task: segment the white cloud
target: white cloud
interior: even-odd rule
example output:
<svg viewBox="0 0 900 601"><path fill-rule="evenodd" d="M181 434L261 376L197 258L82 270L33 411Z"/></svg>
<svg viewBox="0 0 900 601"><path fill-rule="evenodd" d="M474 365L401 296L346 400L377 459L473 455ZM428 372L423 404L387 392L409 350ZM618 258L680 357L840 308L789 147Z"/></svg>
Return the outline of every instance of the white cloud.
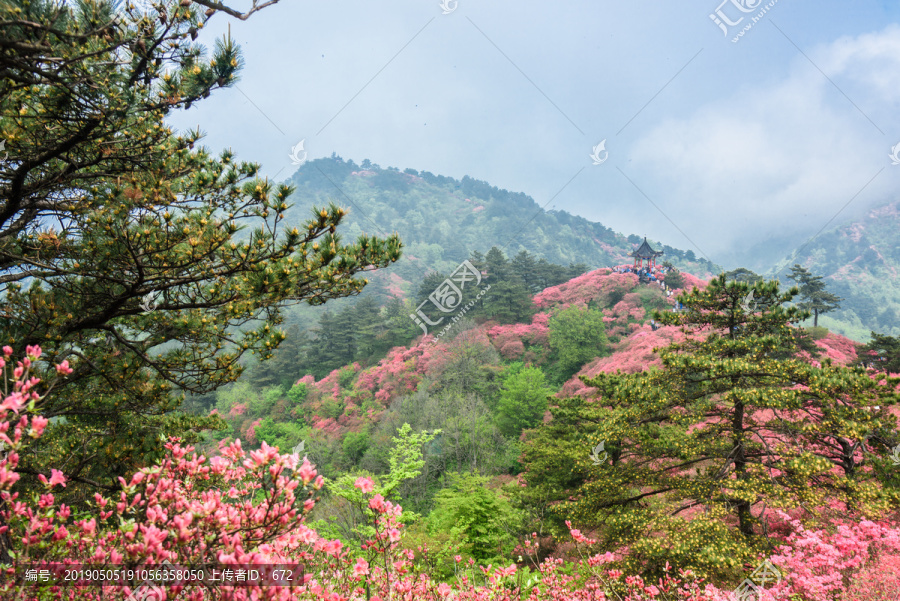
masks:
<svg viewBox="0 0 900 601"><path fill-rule="evenodd" d="M771 235L798 229L815 233L882 168L886 168L853 203L852 210L890 200L900 172L891 170L887 155L900 133L893 116L900 97L900 27L891 26L879 32L843 38L807 53L843 93L803 56L797 56L783 80L751 88L751 82L733 94L701 106L686 118L665 120L636 141L632 148L633 163L652 191L667 200L667 210L693 223L687 232L713 255L752 245Z"/></svg>

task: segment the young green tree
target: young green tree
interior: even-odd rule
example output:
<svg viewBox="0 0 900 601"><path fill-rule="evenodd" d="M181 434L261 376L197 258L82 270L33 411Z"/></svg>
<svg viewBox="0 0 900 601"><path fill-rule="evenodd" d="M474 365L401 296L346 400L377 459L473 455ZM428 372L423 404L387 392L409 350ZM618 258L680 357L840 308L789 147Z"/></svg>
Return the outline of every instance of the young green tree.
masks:
<svg viewBox="0 0 900 601"><path fill-rule="evenodd" d="M517 520L515 512L507 499L500 493L487 487L489 478L475 473L450 473L450 486L441 490L435 497L435 509L428 515L427 524L431 532L449 532L453 543L459 544L465 552L480 563L499 562L511 552L515 541L511 534Z"/></svg>
<svg viewBox="0 0 900 601"><path fill-rule="evenodd" d="M374 529L365 518L372 515L372 510L368 507L363 492L354 485L358 477L368 477L372 474L361 472L352 474L343 474L334 479L325 478L326 503L314 516L319 517L326 513L323 521L316 525L316 531L327 537L339 537L345 541L357 544L374 537ZM432 441L441 431L413 433L409 424L404 424L399 429L396 436L391 438L392 446L390 453L388 474L372 477L374 491L385 498L396 502L400 500L399 490L402 484L419 476L425 463L422 447ZM401 521L406 524L416 520L421 516L405 508Z"/></svg>
<svg viewBox="0 0 900 601"><path fill-rule="evenodd" d="M872 367L877 370L888 373L900 373L900 338L879 334L873 331L869 342L858 349L858 358L856 363L865 367Z"/></svg>
<svg viewBox="0 0 900 601"><path fill-rule="evenodd" d="M503 323L510 323L524 321L530 318L534 311L529 290L522 278L514 271L513 266L506 258L500 249L493 247L485 257L485 268L487 272L486 283L490 285L490 289L481 298L481 314L491 319L495 319Z"/></svg>
<svg viewBox="0 0 900 601"><path fill-rule="evenodd" d="M549 323L549 344L552 351L552 358L556 360L560 380L565 381L592 359L606 355L608 351L608 344L602 312L594 309L584 308L573 305L560 311L551 317Z"/></svg>
<svg viewBox="0 0 900 601"><path fill-rule="evenodd" d="M685 284L685 280L683 275L680 271L673 267L670 267L664 277L664 281L668 288L675 289L683 288Z"/></svg>
<svg viewBox="0 0 900 601"><path fill-rule="evenodd" d="M525 429L533 427L541 422L548 407L548 396L554 393L553 389L547 386L545 375L540 368L529 366L514 371L504 380L497 407L497 424L502 433L507 436L516 437Z"/></svg>
<svg viewBox="0 0 900 601"><path fill-rule="evenodd" d="M160 457L162 441L172 434L192 438L198 430L221 425L219 420L192 417L176 412L183 392L205 394L241 375L240 356L251 351L267 358L285 337L278 329L284 305L304 301L314 304L359 293L366 281L353 276L394 262L400 255L400 240L363 237L345 245L336 231L346 213L336 205L315 209L311 221L286 227L283 216L292 187L257 178L260 166L236 161L230 150L216 158L197 144L200 132L177 135L165 123L166 116L234 83L242 61L238 46L226 35L209 55L192 41L208 19L221 12L244 18L275 1L262 1L243 14L218 2L163 0L144 10L108 1L67 3L13 0L0 4L0 134L9 157L0 168L0 342L23 352L26 345L40 344L49 362L69 361L75 371L59 383L40 409L53 423L20 464L23 485L53 467L61 470L71 482L64 493L77 498L82 485L116 489L117 479Z"/></svg>
<svg viewBox="0 0 900 601"><path fill-rule="evenodd" d="M681 326L686 340L658 351L664 367L632 375L604 374L583 381L599 390L596 399L561 399L550 428L534 438L526 452L530 482L555 484L575 500L561 503L558 510L587 525L603 526L608 544L630 544L633 562L657 571L667 561L708 574L734 575L765 546L763 509L823 506L835 500L863 513L875 514L888 508L893 494L879 485L874 472L859 468L880 463L872 458L869 434L897 428L897 419L886 409L900 400L893 389L898 380L880 384L860 370L826 363L819 368L796 357L797 350L791 326L809 315L795 307L785 307L798 291L781 292L776 281L753 284L727 282L723 273L706 288L680 297L687 311L656 316L664 324ZM761 309L746 306L745 300L752 289ZM671 537L648 536L649 532L679 534Z"/></svg>
<svg viewBox="0 0 900 601"><path fill-rule="evenodd" d="M787 278L795 281L799 287L801 299L798 306L812 313L814 320L813 326L818 327L818 315L833 311L840 308L840 303L843 299L827 291L822 276L815 276L807 269L796 263L791 269L791 273Z"/></svg>

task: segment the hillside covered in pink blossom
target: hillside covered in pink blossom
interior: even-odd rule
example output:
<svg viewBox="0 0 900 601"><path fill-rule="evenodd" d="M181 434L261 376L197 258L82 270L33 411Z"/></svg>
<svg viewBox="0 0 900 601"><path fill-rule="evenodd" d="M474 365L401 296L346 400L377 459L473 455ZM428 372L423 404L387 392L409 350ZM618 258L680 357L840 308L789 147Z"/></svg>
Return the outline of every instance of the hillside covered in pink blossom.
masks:
<svg viewBox="0 0 900 601"><path fill-rule="evenodd" d="M554 312L571 306L592 307L602 310L610 345L608 355L595 357L559 388L557 397L590 394L593 389L584 385L579 376L591 377L602 372L636 373L660 364L659 355L653 350L683 340L684 336L675 326L651 327L652 309L673 310L679 290L669 297L657 283L641 284L635 274L615 272L607 268L588 272L563 284L549 288L534 296L533 302L537 311L528 323L503 324L487 321L454 340L436 342L433 336L422 336L409 347L395 347L376 365L366 368L354 363L317 381L309 375L301 379L311 389L307 401L314 427L334 437L357 430L366 422L375 423L395 399L414 393L423 380L439 376L447 362L465 346L466 352L494 350L505 361L521 361L538 365L546 364L549 353L549 319ZM814 342L821 350L821 356L843 366L856 359L856 342L838 334L831 333ZM684 273L685 289L706 286L706 282ZM339 416L326 416L322 410L326 405L335 403L344 408Z"/></svg>

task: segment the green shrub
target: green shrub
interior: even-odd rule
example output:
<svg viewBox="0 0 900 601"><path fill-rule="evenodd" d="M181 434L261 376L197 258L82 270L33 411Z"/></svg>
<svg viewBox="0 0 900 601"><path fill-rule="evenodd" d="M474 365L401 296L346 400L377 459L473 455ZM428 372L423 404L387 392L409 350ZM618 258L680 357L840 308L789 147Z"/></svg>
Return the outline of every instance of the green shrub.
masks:
<svg viewBox="0 0 900 601"><path fill-rule="evenodd" d="M428 532L433 535L438 532L450 533L448 545L459 548L480 563L499 563L510 554L516 542L506 528L521 521L508 501L500 492L486 487L489 478L475 474L450 473L450 487L442 490L435 496L435 507L427 519Z"/></svg>
<svg viewBox="0 0 900 601"><path fill-rule="evenodd" d="M323 400L319 414L325 417L335 419L339 418L343 413L345 404L330 397Z"/></svg>
<svg viewBox="0 0 900 601"><path fill-rule="evenodd" d="M552 351L551 357L557 361L555 379L560 382L565 381L593 358L605 356L608 352L608 339L605 332L604 316L601 311L583 308L573 305L558 312L549 319L549 345Z"/></svg>
<svg viewBox="0 0 900 601"><path fill-rule="evenodd" d="M829 329L824 327L818 326L811 327L805 328L810 337L814 340L819 340L826 337L829 333Z"/></svg>
<svg viewBox="0 0 900 601"><path fill-rule="evenodd" d="M260 442L264 441L271 446L277 446L282 453L290 453L295 446L307 437L307 433L303 425L298 423L284 422L277 422L267 417L256 427L255 432L257 438Z"/></svg>
<svg viewBox="0 0 900 601"><path fill-rule="evenodd" d="M287 397L291 402L292 406L297 406L307 399L308 389L306 383L295 383L287 393Z"/></svg>
<svg viewBox="0 0 900 601"><path fill-rule="evenodd" d="M340 371L338 379L340 387L343 389L349 389L351 386L356 376L355 371L351 368L347 368Z"/></svg>
<svg viewBox="0 0 900 601"><path fill-rule="evenodd" d="M248 404L251 415L257 417L268 416L277 401L284 396L284 390L279 386L266 387L248 399Z"/></svg>
<svg viewBox="0 0 900 601"><path fill-rule="evenodd" d="M548 406L548 395L553 394L554 390L548 387L544 373L538 367L527 367L513 371L504 381L497 408L497 426L505 436L518 437L524 429L531 428L541 423Z"/></svg>
<svg viewBox="0 0 900 601"><path fill-rule="evenodd" d="M344 438L342 445L343 450L349 461L356 466L359 462L370 445L370 439L367 432L363 431L361 432L349 432Z"/></svg>

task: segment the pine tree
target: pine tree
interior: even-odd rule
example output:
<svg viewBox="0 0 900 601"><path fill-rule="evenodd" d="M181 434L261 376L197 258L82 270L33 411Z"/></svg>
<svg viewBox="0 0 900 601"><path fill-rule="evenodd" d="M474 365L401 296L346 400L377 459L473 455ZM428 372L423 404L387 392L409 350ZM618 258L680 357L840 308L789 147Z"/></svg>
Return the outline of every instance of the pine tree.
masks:
<svg viewBox="0 0 900 601"><path fill-rule="evenodd" d="M352 319L355 336L355 352L350 362L355 361L360 361L367 364L376 352L376 341L383 332L384 326L380 309L373 297L367 296L359 299L352 309Z"/></svg>
<svg viewBox="0 0 900 601"><path fill-rule="evenodd" d="M684 276L680 271L673 267L668 269L664 276L664 281L667 287L671 289L679 289L684 287L685 283Z"/></svg>
<svg viewBox="0 0 900 601"><path fill-rule="evenodd" d="M725 273L727 281L736 281L754 284L765 279L752 271L745 268L739 268Z"/></svg>
<svg viewBox="0 0 900 601"><path fill-rule="evenodd" d="M840 303L843 299L826 291L822 276L813 276L811 272L796 263L791 269L791 274L786 276L798 284L802 301L797 304L801 308L812 312L814 319L814 327L818 326L818 315L833 311L840 308Z"/></svg>
<svg viewBox="0 0 900 601"><path fill-rule="evenodd" d="M523 281L533 295L544 289L540 288L539 275L537 268L537 263L532 255L522 249L511 261L512 272Z"/></svg>
<svg viewBox="0 0 900 601"><path fill-rule="evenodd" d="M889 373L900 373L900 338L879 334L873 331L871 335L871 341L859 348L857 363L865 368L871 367L878 371Z"/></svg>
<svg viewBox="0 0 900 601"><path fill-rule="evenodd" d="M422 332L410 317L414 310L413 305L398 298L392 298L382 309L383 327L376 338L373 348L373 358L383 358L391 348L406 345Z"/></svg>
<svg viewBox="0 0 900 601"><path fill-rule="evenodd" d="M485 265L487 273L487 283L491 288L482 296L482 314L490 319L495 319L503 323L509 323L528 320L534 311L531 301L531 295L523 280L514 271L511 264L497 247L493 247L487 254L485 258Z"/></svg>
<svg viewBox="0 0 900 601"><path fill-rule="evenodd" d="M668 561L679 567L692 567L705 574L734 575L764 547L764 510L774 508L821 507L834 499L863 514L875 514L888 508L893 492L878 485L875 472L859 468L880 463L872 456L871 433L897 429L897 419L886 409L900 401L893 388L900 380L879 383L859 370L825 363L820 368L799 358L791 325L809 316L798 308L785 306L799 291L780 292L777 281L755 283L727 282L723 273L706 288L679 296L687 311L654 316L664 324L680 326L686 339L659 351L663 368L635 374L603 374L583 382L598 389L596 398L560 400L549 429L535 437L526 451L530 485L564 487L557 498L575 500L562 502L556 510L590 526L602 525L609 545L630 545L633 561L654 573ZM760 304L748 306L745 300L751 291ZM569 464L568 474L548 473ZM701 509L687 520L679 516Z"/></svg>
<svg viewBox="0 0 900 601"><path fill-rule="evenodd" d="M447 279L447 275L440 272L430 272L424 277L416 295L416 306L428 300L430 295L435 292L442 283ZM423 308L426 312L433 311L433 307L427 302Z"/></svg>
<svg viewBox="0 0 900 601"><path fill-rule="evenodd" d="M307 354L310 343L309 336L294 323L286 330L286 338L277 349L273 351L271 359L257 362L247 373L246 378L257 389L272 386L279 386L288 391L301 375L301 367L307 363Z"/></svg>
<svg viewBox="0 0 900 601"><path fill-rule="evenodd" d="M335 205L316 209L308 222L286 227L284 216L293 187L257 178L259 165L237 161L229 150L214 158L198 144L199 131L176 134L166 124L166 116L234 83L242 62L238 46L226 35L208 55L194 42L198 28L217 12L245 18L273 1L262 1L243 14L219 3L204 15L201 4L164 0L145 10L108 1L67 3L13 0L0 4L0 74L0 134L9 157L0 166L0 342L21 355L27 345L40 344L50 363L68 360L75 371L57 385L40 409L53 423L20 464L23 485L36 485L35 475L59 468L70 482L64 493L76 500L90 497L81 485L117 489L118 478L161 457L162 444L170 435L196 441L199 430L222 425L220 420L187 416L176 411L184 392L203 395L241 375L240 357L248 352L267 357L283 341L281 308L302 300L314 304L359 293L366 282L355 275L391 263L399 258L400 240L362 237L345 245L337 232L346 212Z"/></svg>

